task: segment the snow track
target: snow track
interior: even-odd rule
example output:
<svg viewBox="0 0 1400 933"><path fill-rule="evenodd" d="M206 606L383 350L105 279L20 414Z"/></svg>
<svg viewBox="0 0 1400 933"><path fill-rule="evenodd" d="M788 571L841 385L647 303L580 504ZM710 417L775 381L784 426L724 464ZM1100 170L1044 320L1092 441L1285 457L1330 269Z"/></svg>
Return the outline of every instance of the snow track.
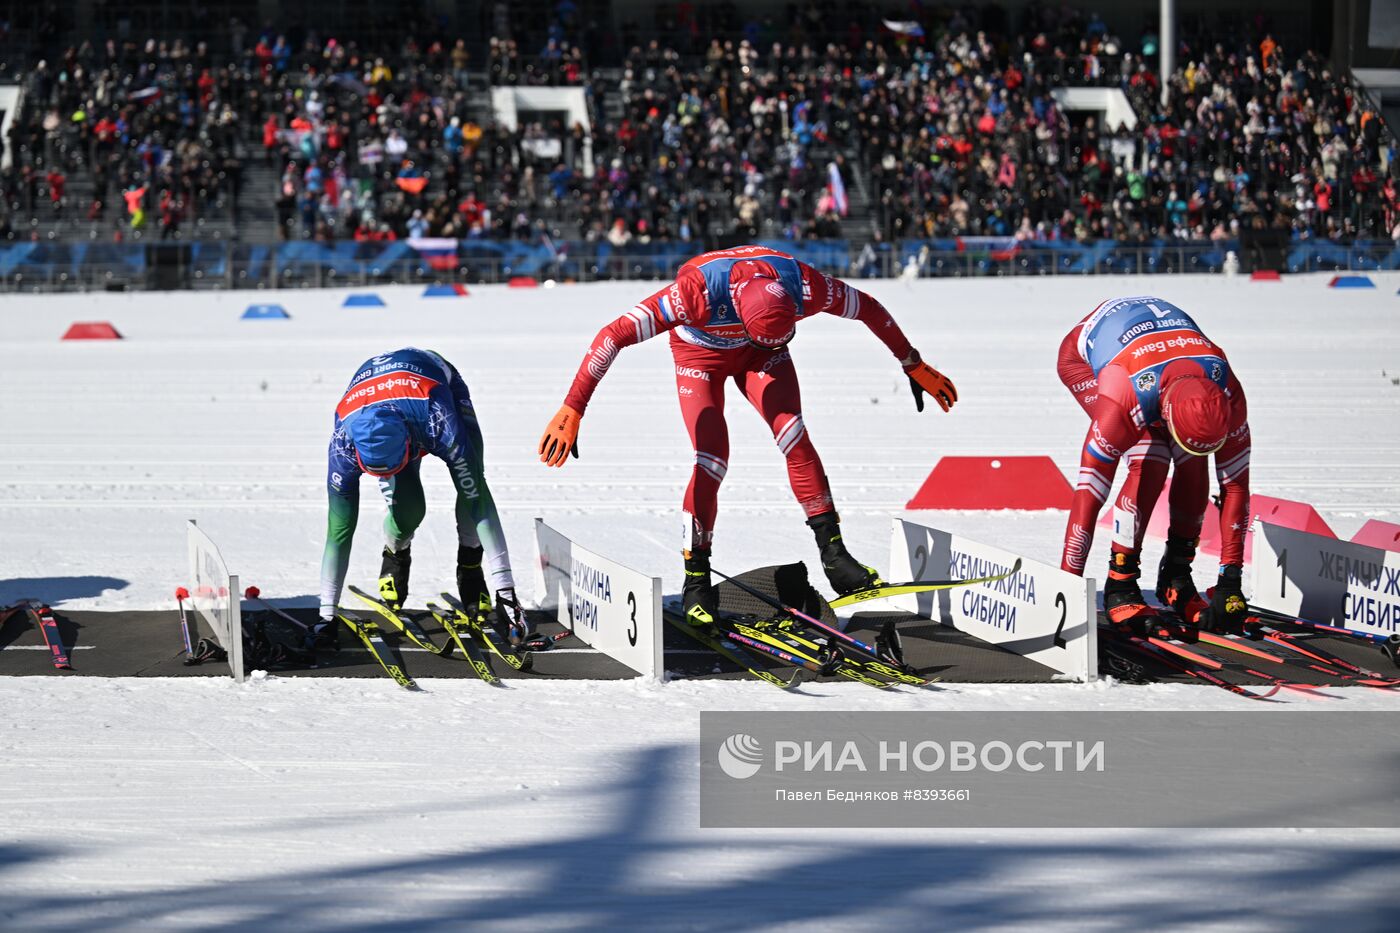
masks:
<svg viewBox="0 0 1400 933"><path fill-rule="evenodd" d="M1134 929L1155 925L1271 930L1393 929L1400 836L1395 831L1071 832L727 832L696 829L697 709L1240 709L1247 703L1205 686L994 686L888 693L825 683L790 696L752 682L512 682L510 690L430 679L417 697L379 680L267 679L239 687L220 679L124 680L0 678L0 927L19 930L197 928L320 929L887 929L895 927ZM5 297L0 318L10 352L0 375L0 603L35 595L70 609L173 608L172 589L185 581L183 520L196 517L243 579L278 599L315 593L325 522L325 452L333 405L358 362L403 344L436 348L464 371L486 432L488 475L528 598L534 516L679 589L678 508L692 459L676 405L671 358L661 339L623 353L596 395L580 431L581 459L556 472L535 462L535 444L595 331L652 287L638 283L518 290L482 286L465 299L421 300L418 289L382 288L386 309L342 309L340 292ZM1369 517L1400 517L1400 275L1376 274L1377 290L1329 291L1324 275L1261 283L1198 276L870 283L928 359L956 380L962 400L952 415L916 414L898 366L861 326L833 318L804 324L793 350L805 393L805 421L824 459L857 558L886 561L889 522L942 454L1049 454L1067 471L1075 465L1085 419L1054 376L1057 343L1077 318L1108 296L1152 292L1186 308L1227 351L1250 397L1255 490L1313 502L1343 537ZM730 393L731 461L722 496L715 564L728 571L815 556L771 436L737 393ZM1064 513L937 513L933 524L1042 559L1057 560ZM451 586L455 545L447 475L431 465L424 471L430 513L415 543L415 591ZM351 579L375 575L381 499L367 487ZM129 339L115 343L59 343L72 320L111 320ZM1400 697L1344 689L1326 708L1399 710ZM287 306L291 321L239 321L244 306L267 300ZM1260 715L1299 715L1324 704L1298 703Z"/></svg>

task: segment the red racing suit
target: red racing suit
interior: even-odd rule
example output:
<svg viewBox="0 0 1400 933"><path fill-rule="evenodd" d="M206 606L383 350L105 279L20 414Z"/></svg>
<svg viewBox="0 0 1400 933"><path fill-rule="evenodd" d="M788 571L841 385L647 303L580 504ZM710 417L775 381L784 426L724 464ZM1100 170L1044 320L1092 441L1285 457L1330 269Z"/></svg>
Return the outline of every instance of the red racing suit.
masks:
<svg viewBox="0 0 1400 933"><path fill-rule="evenodd" d="M1060 343L1058 376L1092 420L1081 453L1080 471L1065 535L1061 568L1082 576L1100 508L1108 496L1120 459L1127 458L1130 470L1114 507L1114 551L1140 551L1145 530L1172 463L1176 466L1169 497L1170 535L1194 541L1199 537L1210 489L1207 457L1190 455L1174 441L1160 414L1160 396L1175 379L1188 375L1212 377L1218 360L1227 371L1219 374L1231 411L1227 441L1214 455L1222 497L1221 524L1221 565L1241 565L1249 502L1249 467L1251 444L1245 395L1224 354L1183 313L1163 301L1143 298L1109 300L1081 320ZM1139 336L1108 323L1100 333L1105 312L1131 314L1150 307L1164 329L1148 330ZM1189 334L1190 341L1175 341L1170 334Z"/></svg>
<svg viewBox="0 0 1400 933"><path fill-rule="evenodd" d="M688 548L708 548L714 532L719 487L727 471L729 441L724 412L724 387L730 378L767 423L786 461L793 494L809 517L835 509L822 463L803 423L799 383L789 347L773 350L750 345L733 303L736 296L756 277L776 281L795 302L799 321L822 312L863 322L902 363L911 357L914 349L886 309L872 297L783 253L753 245L703 254L686 262L672 282L599 331L578 370L564 403L582 415L596 387L623 348L669 331L680 406L695 453L695 461L683 504L687 514Z"/></svg>

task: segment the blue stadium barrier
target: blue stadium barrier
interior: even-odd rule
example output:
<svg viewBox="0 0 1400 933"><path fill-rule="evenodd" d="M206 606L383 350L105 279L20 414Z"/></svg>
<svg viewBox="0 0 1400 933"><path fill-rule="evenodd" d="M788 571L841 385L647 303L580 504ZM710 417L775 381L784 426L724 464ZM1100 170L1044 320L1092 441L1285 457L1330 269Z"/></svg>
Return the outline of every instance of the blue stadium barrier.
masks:
<svg viewBox="0 0 1400 933"><path fill-rule="evenodd" d="M1333 288L1357 288L1370 289L1375 287L1374 283L1369 277L1362 275L1340 275L1333 278L1329 284Z"/></svg>
<svg viewBox="0 0 1400 933"><path fill-rule="evenodd" d="M1223 267L1226 251L1240 249L1237 241L1199 242L1156 240L1145 243L1126 243L1104 240L1081 243L1073 241L1017 241L1007 237L968 237L903 240L898 247L899 267L903 267L926 246L930 252L928 274L943 275L1061 274L1191 272L1216 272Z"/></svg>
<svg viewBox="0 0 1400 933"><path fill-rule="evenodd" d="M446 284L429 284L425 289L421 297L429 298L434 297L465 297L468 293L466 287L462 285Z"/></svg>
<svg viewBox="0 0 1400 933"><path fill-rule="evenodd" d="M209 241L190 241L189 264L195 278L222 278L227 275L229 251L224 243Z"/></svg>
<svg viewBox="0 0 1400 933"><path fill-rule="evenodd" d="M342 307L384 307L385 303L381 297L374 293L359 293L348 295L344 300Z"/></svg>
<svg viewBox="0 0 1400 933"><path fill-rule="evenodd" d="M462 281L503 281L519 275L542 280L614 278L669 280L683 263L705 249L703 242L634 242L618 249L607 242L463 239L420 252L406 241L329 243L310 241L262 244L191 240L182 268L186 283L197 287L202 280L234 287L360 284L419 281L425 285L442 276ZM867 276L885 271L897 274L924 246L932 252L924 275L1020 275L1221 271L1228 251L1247 259L1239 241L1017 241L1009 237L970 236L904 240L876 246L876 262L866 262L854 275ZM153 267L148 264L152 243L69 243L46 241L21 241L0 244L0 278L23 287L117 284L142 284ZM1289 244L1284 271L1356 273L1400 269L1400 246L1390 240L1343 243L1313 239L1295 239ZM768 239L759 243L791 254L825 272L849 276L855 254L847 241Z"/></svg>
<svg viewBox="0 0 1400 933"><path fill-rule="evenodd" d="M587 255L592 245L580 243L561 243L553 250L543 244L534 244L511 240L501 241L471 239L459 241L456 260L459 266L471 270L479 268L500 269L502 277L521 276L552 277L558 278L578 276L577 264L570 260L575 251Z"/></svg>
<svg viewBox="0 0 1400 933"><path fill-rule="evenodd" d="M0 278L20 276L44 279L66 275L80 276L85 266L105 266L121 273L136 275L146 271L146 247L140 244L104 243L69 243L42 241L29 241L0 246Z"/></svg>
<svg viewBox="0 0 1400 933"><path fill-rule="evenodd" d="M844 271L850 266L851 254L848 240L808 240L766 239L758 241L760 245L788 253L798 260L818 268Z"/></svg>
<svg viewBox="0 0 1400 933"><path fill-rule="evenodd" d="M1334 243L1329 240L1294 240L1288 255L1288 272L1322 271L1376 271L1400 269L1400 245L1390 241L1358 241L1350 245Z"/></svg>
<svg viewBox="0 0 1400 933"><path fill-rule="evenodd" d="M575 255L591 258L594 270L601 276L626 276L659 279L673 278L681 265L704 250L703 244L688 242L656 242L616 247L606 241L597 244L575 243L565 244L571 257ZM762 239L755 242L759 245L790 254L798 260L823 270L844 273L850 265L851 255L849 243L843 240L808 240Z"/></svg>

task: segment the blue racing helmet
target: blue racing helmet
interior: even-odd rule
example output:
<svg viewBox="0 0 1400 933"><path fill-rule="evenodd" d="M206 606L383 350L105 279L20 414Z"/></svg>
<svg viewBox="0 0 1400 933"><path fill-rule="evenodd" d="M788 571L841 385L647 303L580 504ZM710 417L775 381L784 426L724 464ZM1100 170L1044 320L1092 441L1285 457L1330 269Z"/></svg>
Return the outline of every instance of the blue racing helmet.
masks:
<svg viewBox="0 0 1400 933"><path fill-rule="evenodd" d="M366 473L378 476L394 475L409 463L411 453L411 438L406 421L402 413L394 409L379 406L363 410L348 422L348 433L355 447L357 462Z"/></svg>

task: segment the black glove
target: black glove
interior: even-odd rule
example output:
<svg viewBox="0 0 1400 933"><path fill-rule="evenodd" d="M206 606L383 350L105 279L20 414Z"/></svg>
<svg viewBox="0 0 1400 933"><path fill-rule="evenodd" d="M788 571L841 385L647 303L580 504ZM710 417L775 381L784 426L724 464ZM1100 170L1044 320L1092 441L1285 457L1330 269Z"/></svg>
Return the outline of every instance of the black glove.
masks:
<svg viewBox="0 0 1400 933"><path fill-rule="evenodd" d="M529 633L528 626L513 587L496 590L495 601L496 625L512 646L520 644Z"/></svg>
<svg viewBox="0 0 1400 933"><path fill-rule="evenodd" d="M1243 634L1248 613L1247 605L1242 592L1241 577L1241 566L1226 565L1221 568L1217 583L1211 592L1210 605L1200 613L1199 620L1200 627L1209 631L1230 634Z"/></svg>

